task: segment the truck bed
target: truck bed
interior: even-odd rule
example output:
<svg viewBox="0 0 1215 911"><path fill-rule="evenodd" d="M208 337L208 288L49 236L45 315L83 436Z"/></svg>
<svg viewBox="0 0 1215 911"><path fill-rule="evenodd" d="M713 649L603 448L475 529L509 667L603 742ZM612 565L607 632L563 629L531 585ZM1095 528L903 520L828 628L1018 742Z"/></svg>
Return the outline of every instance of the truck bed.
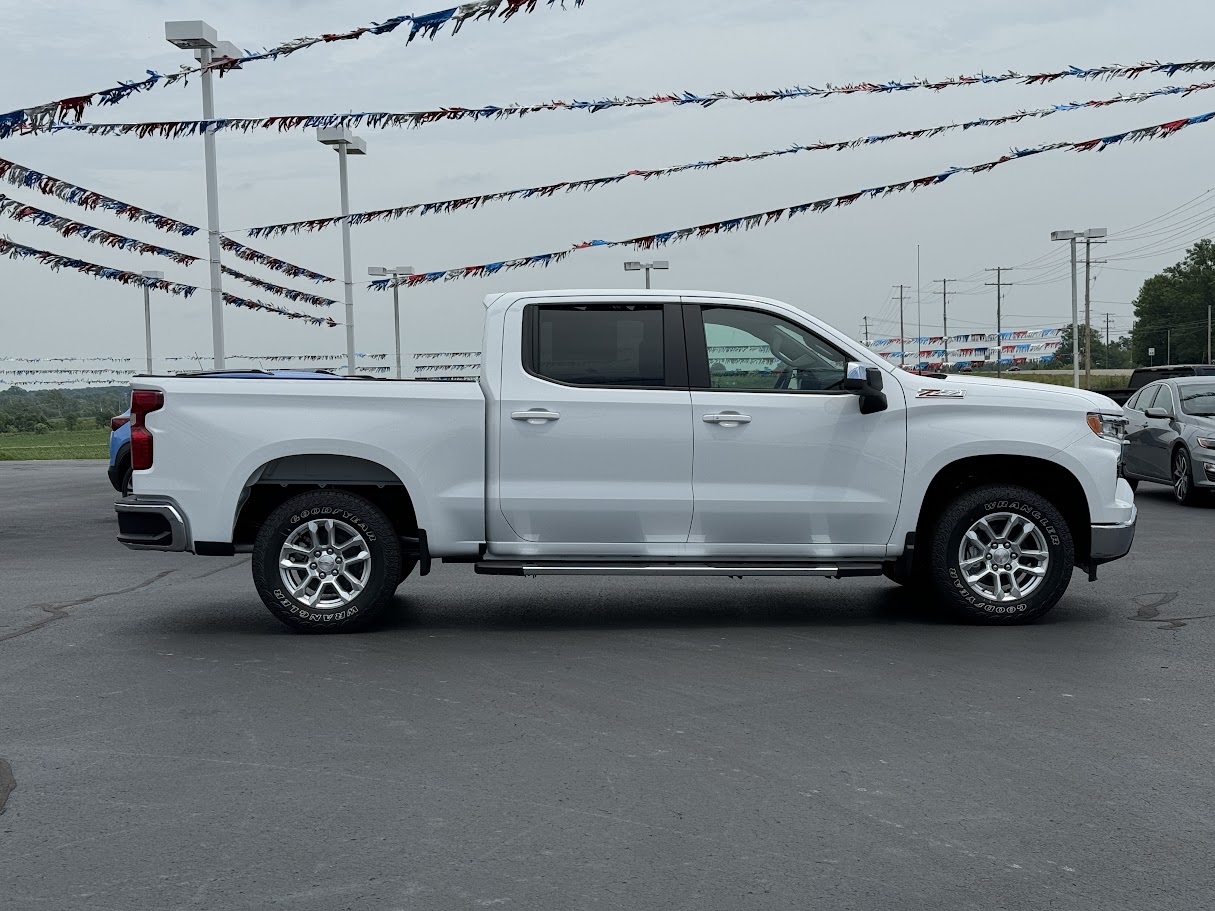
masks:
<svg viewBox="0 0 1215 911"><path fill-rule="evenodd" d="M208 376L136 377L131 387L162 391L165 407L146 416L154 443L154 467L135 475L134 494L149 491L174 498L192 520L191 537L196 542L231 542L236 512L246 489L253 483L291 483L293 473L308 471L308 457L356 459L384 467L414 494L417 517L436 545L446 552L475 554L484 537L485 398L477 383L351 379L320 382L306 379L253 382ZM362 483L380 484L387 479L369 471Z"/></svg>

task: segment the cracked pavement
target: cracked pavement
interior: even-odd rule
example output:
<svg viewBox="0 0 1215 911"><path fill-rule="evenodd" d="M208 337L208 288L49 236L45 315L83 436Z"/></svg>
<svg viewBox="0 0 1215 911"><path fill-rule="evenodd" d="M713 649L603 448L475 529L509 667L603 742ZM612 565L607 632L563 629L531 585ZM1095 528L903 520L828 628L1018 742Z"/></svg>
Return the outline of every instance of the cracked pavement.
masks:
<svg viewBox="0 0 1215 911"><path fill-rule="evenodd" d="M338 638L293 635L268 614L253 591L246 559L130 553L118 545L104 463L0 463L0 908L9 909L386 909L795 908L1190 910L1210 903L1215 810L1210 781L1215 742L1215 563L1210 557L1215 508L1182 509L1160 488L1140 488L1141 525L1133 553L1089 585L1078 572L1063 603L1039 626L994 630L952 625L883 580L528 580L475 576L469 567L444 567L399 589L397 613L377 630Z"/></svg>

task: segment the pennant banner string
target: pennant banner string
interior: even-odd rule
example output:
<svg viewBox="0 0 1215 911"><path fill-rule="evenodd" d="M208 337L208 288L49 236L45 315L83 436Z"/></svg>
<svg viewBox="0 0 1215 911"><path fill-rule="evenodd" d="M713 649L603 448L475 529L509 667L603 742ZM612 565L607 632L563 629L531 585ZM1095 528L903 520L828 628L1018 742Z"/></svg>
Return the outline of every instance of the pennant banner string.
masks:
<svg viewBox="0 0 1215 911"><path fill-rule="evenodd" d="M404 24L409 26L407 45L420 35L433 39L449 21L453 23L452 34L457 34L466 22L495 17L509 19L518 13L532 13L542 0L475 0L452 8L421 15L401 15L385 21L339 33L331 33L316 37L297 38L259 52L245 51L242 56L217 59L207 66L183 66L178 72L162 74L147 69L147 78L131 82L121 82L114 87L0 114L0 139L19 133L37 132L70 117L80 120L85 109L95 104L115 106L137 93L151 90L158 85L174 85L205 69L222 75L252 62L276 60L317 45L358 39L367 34L378 36L392 33ZM558 3L565 9L565 0L543 0L546 6L551 7ZM572 0L574 7L581 7L586 0Z"/></svg>
<svg viewBox="0 0 1215 911"><path fill-rule="evenodd" d="M300 302L320 307L327 307L335 305L337 301L320 296L273 284L240 272L227 266L221 265L221 270L224 274L273 294L280 296L295 302Z"/></svg>
<svg viewBox="0 0 1215 911"><path fill-rule="evenodd" d="M196 286L159 279L148 278L136 273L104 266L61 255L16 243L5 237L0 237L0 255L16 260L29 258L49 267L54 271L64 268L73 269L96 278L118 281L123 284L143 287L187 298L199 290ZM273 313L293 320L300 319L312 324L333 327L339 325L334 320L297 312L259 301L248 300L224 292L223 301L231 306Z"/></svg>
<svg viewBox="0 0 1215 911"><path fill-rule="evenodd" d="M1215 59L1177 63L1145 63L1133 66L1112 65L1085 69L1073 67L1059 71L1028 75L1016 74L964 76L935 81L917 80L908 82L860 83L822 88L798 87L750 93L719 91L704 95L689 92L656 94L651 96L607 98L592 101L562 100L525 105L495 105L473 108L455 106L426 111L278 115L269 117L123 123L56 122L45 125L45 131L73 130L95 135L122 135L176 139L229 130L248 132L259 128L284 131L340 126L356 128L420 127L432 123L465 120L503 119L548 111L585 111L593 113L620 108L640 108L665 105L708 107L724 102L770 102L801 98L824 98L837 95L882 94L922 89L937 91L952 87L1010 82L1033 86L1068 78L1093 79L1133 78L1148 73L1174 74L1215 70Z"/></svg>
<svg viewBox="0 0 1215 911"><path fill-rule="evenodd" d="M32 258L55 271L66 267L98 278L118 281L123 284L139 286L187 298L198 289L194 286L146 277L136 273L104 266L16 243L6 237L0 237L0 254L14 260Z"/></svg>
<svg viewBox="0 0 1215 911"><path fill-rule="evenodd" d="M14 186L32 189L70 204L91 210L102 209L129 220L143 222L168 233L191 236L199 232L200 228L155 212L123 202L0 157L0 179ZM257 263L268 269L293 277L303 277L318 283L334 283L333 278L281 260L221 235L221 247L243 260Z"/></svg>
<svg viewBox="0 0 1215 911"><path fill-rule="evenodd" d="M166 216L132 205L28 168L0 157L0 178L12 185L36 190L44 195L53 196L67 203L91 210L103 209L130 221L142 221L162 231L187 236L197 234L199 228Z"/></svg>
<svg viewBox="0 0 1215 911"><path fill-rule="evenodd" d="M201 258L103 230L23 203L0 193L0 213L16 221L31 221L42 227L50 227L64 237L79 237L89 242L142 254L149 254L168 258L181 265L191 265Z"/></svg>
<svg viewBox="0 0 1215 911"><path fill-rule="evenodd" d="M577 252L593 248L629 247L648 250L691 239L742 230L747 231L811 212L818 213L850 205L862 199L871 199L905 191L914 191L940 185L955 174L988 172L1002 165L1052 151L1100 151L1121 143L1167 138L1190 126L1208 123L1215 119L1215 112L1203 114L1079 142L1057 142L1024 149L1016 149L999 159L966 167L954 167L939 173L847 194L711 223L616 241L594 240L577 244L564 250L496 262L373 281L368 284L369 290L382 291L397 286L410 287L427 283L482 277L520 268L552 266Z"/></svg>
<svg viewBox="0 0 1215 911"><path fill-rule="evenodd" d="M1043 118L1059 112L1107 106L1178 94L1185 95L1215 88L1215 81L1186 87L1172 87L1101 100L1064 104L995 117L886 134L864 136L842 141L792 145L786 148L751 154L724 156L711 160L647 170L633 170L613 175L425 203L353 213L347 218L352 226L418 215L447 214L464 209L474 209L490 203L518 199L545 198L578 190L592 190L615 185L630 179L650 180L689 171L705 170L732 164L758 161L806 152L825 151L840 151L896 140L912 140L935 136L951 131L1000 126L1030 118ZM343 216L333 216L244 229L245 233L256 238L322 230L343 223Z"/></svg>

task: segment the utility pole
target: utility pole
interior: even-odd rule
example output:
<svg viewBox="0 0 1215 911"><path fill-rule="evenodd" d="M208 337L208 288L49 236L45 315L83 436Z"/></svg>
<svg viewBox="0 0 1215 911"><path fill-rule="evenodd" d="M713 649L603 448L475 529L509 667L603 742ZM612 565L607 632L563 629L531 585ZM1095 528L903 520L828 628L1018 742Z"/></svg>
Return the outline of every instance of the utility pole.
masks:
<svg viewBox="0 0 1215 911"><path fill-rule="evenodd" d="M990 272L994 271L997 279L995 283L986 283L987 286L995 286L997 290L997 308L996 312L997 330L996 334L997 356L997 373L998 379L1002 374L1002 288L1006 285L1012 285L1002 281L1002 273L1007 267L995 267L997 268L984 270Z"/></svg>
<svg viewBox="0 0 1215 911"><path fill-rule="evenodd" d="M1207 336L1207 361L1208 365L1212 364L1212 305L1208 305Z"/></svg>
<svg viewBox="0 0 1215 911"><path fill-rule="evenodd" d="M917 286L917 336L922 338L923 334L922 327L922 288L921 265L921 246L917 244L916 270ZM917 341L917 367L920 361L920 354L919 354L921 342Z"/></svg>
<svg viewBox="0 0 1215 911"><path fill-rule="evenodd" d="M1110 350L1110 323L1111 313L1105 313L1105 356L1107 368L1111 365L1112 362Z"/></svg>
<svg viewBox="0 0 1215 911"><path fill-rule="evenodd" d="M948 368L949 356L948 313L948 304L947 287L950 282L958 281L954 279L941 279L942 287L943 321L944 351L945 349L945 367Z"/></svg>
<svg viewBox="0 0 1215 911"><path fill-rule="evenodd" d="M898 284L899 296L899 314L900 336L900 367L905 369L906 344L904 320L904 305L906 285Z"/></svg>
<svg viewBox="0 0 1215 911"><path fill-rule="evenodd" d="M1171 352L1171 328L1166 329L1166 365L1172 365Z"/></svg>
<svg viewBox="0 0 1215 911"><path fill-rule="evenodd" d="M1093 239L1086 234L1084 239L1085 245L1085 331L1084 346L1085 368L1085 388L1091 388L1091 337L1092 333L1091 324L1091 267L1094 263L1091 259L1091 246ZM1099 261L1095 264L1100 264L1105 261ZM1097 243L1105 243L1098 239Z"/></svg>
<svg viewBox="0 0 1215 911"><path fill-rule="evenodd" d="M865 343L868 348L870 340L869 329L869 319L868 315L863 317L864 323L864 327Z"/></svg>

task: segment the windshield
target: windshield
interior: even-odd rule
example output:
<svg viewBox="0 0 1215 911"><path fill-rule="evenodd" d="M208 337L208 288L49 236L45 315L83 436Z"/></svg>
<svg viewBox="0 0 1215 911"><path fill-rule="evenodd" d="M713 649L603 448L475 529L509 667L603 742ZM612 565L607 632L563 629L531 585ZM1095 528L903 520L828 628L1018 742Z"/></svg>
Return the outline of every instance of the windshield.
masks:
<svg viewBox="0 0 1215 911"><path fill-rule="evenodd" d="M1183 412L1188 415L1215 416L1215 383L1190 384L1179 386L1178 391Z"/></svg>

